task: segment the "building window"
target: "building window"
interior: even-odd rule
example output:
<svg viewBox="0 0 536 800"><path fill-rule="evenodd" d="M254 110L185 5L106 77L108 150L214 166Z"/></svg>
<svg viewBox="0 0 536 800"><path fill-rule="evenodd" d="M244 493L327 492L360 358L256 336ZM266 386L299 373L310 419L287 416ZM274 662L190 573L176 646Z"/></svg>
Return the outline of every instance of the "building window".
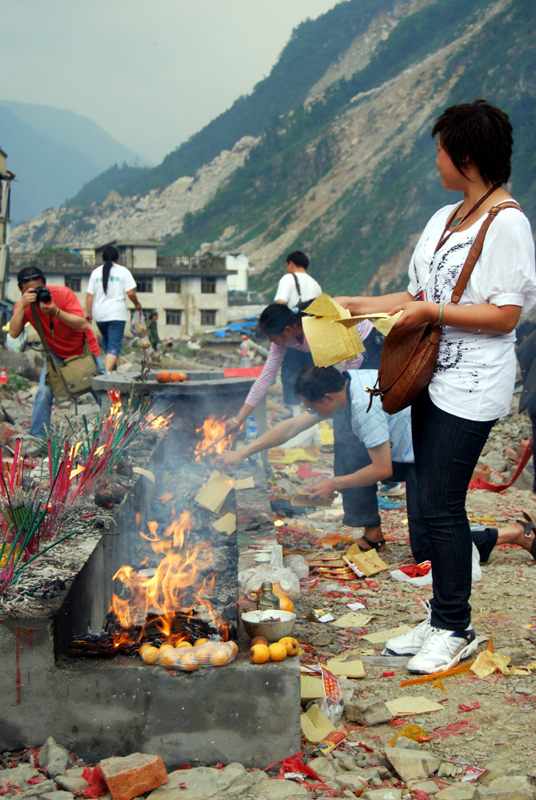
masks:
<svg viewBox="0 0 536 800"><path fill-rule="evenodd" d="M166 293L181 293L181 278L171 278L167 277L166 280Z"/></svg>
<svg viewBox="0 0 536 800"><path fill-rule="evenodd" d="M201 292L204 294L211 294L216 293L216 278L212 277L202 277L201 282Z"/></svg>
<svg viewBox="0 0 536 800"><path fill-rule="evenodd" d="M139 277L136 276L135 278L137 286L137 291L141 293L153 293L153 278L145 276Z"/></svg>
<svg viewBox="0 0 536 800"><path fill-rule="evenodd" d="M182 310L170 310L166 309L166 325L182 325Z"/></svg>
<svg viewBox="0 0 536 800"><path fill-rule="evenodd" d="M64 282L66 287L70 288L73 292L81 292L81 277L75 276L65 276Z"/></svg>
<svg viewBox="0 0 536 800"><path fill-rule="evenodd" d="M201 310L201 325L216 325L216 310Z"/></svg>

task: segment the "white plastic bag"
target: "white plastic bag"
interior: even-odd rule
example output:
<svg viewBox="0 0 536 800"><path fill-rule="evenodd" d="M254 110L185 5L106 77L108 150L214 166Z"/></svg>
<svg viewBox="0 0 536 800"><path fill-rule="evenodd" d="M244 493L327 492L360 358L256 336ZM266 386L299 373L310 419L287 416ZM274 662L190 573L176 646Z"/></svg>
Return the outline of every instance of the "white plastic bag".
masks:
<svg viewBox="0 0 536 800"><path fill-rule="evenodd" d="M145 319L144 315L142 311L135 310L132 315L131 322L131 330L133 334L140 336L146 336L147 334Z"/></svg>
<svg viewBox="0 0 536 800"><path fill-rule="evenodd" d="M283 564L285 568L290 569L296 574L299 580L305 580L309 575L309 567L307 562L303 556L296 554L283 557Z"/></svg>
<svg viewBox="0 0 536 800"><path fill-rule="evenodd" d="M27 341L28 335L26 327L19 336L15 338L11 337L9 333L6 333L5 338L5 343L7 351L16 352L22 352Z"/></svg>

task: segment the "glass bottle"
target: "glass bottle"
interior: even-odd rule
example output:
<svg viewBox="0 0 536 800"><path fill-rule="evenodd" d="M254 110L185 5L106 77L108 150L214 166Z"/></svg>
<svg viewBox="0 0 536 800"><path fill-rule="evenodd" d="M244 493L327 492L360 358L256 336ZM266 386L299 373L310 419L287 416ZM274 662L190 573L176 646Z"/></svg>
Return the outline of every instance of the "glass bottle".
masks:
<svg viewBox="0 0 536 800"><path fill-rule="evenodd" d="M259 593L257 599L257 609L261 611L275 609L280 610L280 600L273 592L272 582L262 582L262 593Z"/></svg>

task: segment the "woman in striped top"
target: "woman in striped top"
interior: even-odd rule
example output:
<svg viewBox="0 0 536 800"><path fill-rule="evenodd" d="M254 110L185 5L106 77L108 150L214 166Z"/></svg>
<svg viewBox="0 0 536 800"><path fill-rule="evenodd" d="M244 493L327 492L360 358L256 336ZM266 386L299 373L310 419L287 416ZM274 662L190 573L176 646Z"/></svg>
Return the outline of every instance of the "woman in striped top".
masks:
<svg viewBox="0 0 536 800"><path fill-rule="evenodd" d="M271 343L269 353L262 372L253 385L240 411L226 423L226 430L231 431L241 426L266 394L269 388L275 381L280 367L288 349L293 349L310 354L310 348L305 336L302 324L303 313L297 308L291 309L282 304L274 303L265 308L260 317L259 326L269 339ZM368 336L373 327L368 319L355 326L362 340ZM346 362L346 369L358 369L362 364L365 357L361 354L356 358Z"/></svg>

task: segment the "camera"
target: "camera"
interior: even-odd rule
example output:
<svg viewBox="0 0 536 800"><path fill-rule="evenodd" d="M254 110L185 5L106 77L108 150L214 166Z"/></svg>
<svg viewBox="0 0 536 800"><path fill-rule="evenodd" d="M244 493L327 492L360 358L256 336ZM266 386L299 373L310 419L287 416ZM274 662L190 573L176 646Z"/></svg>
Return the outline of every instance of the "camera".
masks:
<svg viewBox="0 0 536 800"><path fill-rule="evenodd" d="M41 303L49 304L52 300L51 294L49 290L46 286L38 286L34 289L36 296L36 302L38 303L43 302Z"/></svg>

